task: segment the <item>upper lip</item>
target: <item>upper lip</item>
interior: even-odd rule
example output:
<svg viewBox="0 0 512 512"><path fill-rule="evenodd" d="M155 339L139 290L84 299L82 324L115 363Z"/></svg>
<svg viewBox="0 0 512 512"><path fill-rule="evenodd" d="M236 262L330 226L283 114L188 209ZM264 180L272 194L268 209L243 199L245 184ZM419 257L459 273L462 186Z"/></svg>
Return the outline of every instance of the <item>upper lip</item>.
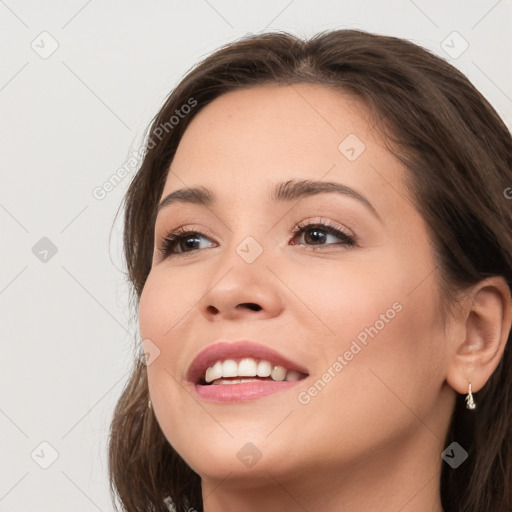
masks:
<svg viewBox="0 0 512 512"><path fill-rule="evenodd" d="M308 375L307 369L283 356L274 350L264 345L249 341L238 341L234 342L225 340L221 340L212 344L200 352L194 359L189 368L186 376L187 380L195 384L199 383L204 376L208 367L212 366L219 360L223 361L229 359L249 357L256 359L266 360L276 365L283 366L284 368Z"/></svg>

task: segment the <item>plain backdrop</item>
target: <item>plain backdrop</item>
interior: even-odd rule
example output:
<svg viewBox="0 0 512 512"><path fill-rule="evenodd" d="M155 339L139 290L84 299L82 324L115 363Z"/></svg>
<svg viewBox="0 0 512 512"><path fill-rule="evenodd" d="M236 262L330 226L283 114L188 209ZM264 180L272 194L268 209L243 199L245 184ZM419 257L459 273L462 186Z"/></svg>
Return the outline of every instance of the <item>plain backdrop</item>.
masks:
<svg viewBox="0 0 512 512"><path fill-rule="evenodd" d="M151 1L77 0L70 1L0 0L0 118L1 122L0 145L0 335L2 346L0 368L0 512L113 511L108 489L106 454L109 421L132 363L138 338L137 325L129 308L121 244L122 216L113 221L133 172L100 200L93 193L140 147L146 127L166 96L190 67L213 50L244 35L269 30L286 30L306 37L325 29L352 27L406 38L435 52L459 68L487 98L510 127L512 119L512 75L509 68L512 43L512 2L491 0L428 1L424 0L365 1L289 0L243 2L232 0Z"/></svg>

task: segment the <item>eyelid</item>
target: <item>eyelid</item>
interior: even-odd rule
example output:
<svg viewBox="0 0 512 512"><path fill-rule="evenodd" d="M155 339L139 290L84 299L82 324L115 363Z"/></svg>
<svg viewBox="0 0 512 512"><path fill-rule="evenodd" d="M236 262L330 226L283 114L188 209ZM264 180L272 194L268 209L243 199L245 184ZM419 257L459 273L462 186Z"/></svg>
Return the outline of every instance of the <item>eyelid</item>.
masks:
<svg viewBox="0 0 512 512"><path fill-rule="evenodd" d="M326 218L318 216L317 217L307 218L295 224L293 228L289 233L292 235L298 232L302 228L304 228L312 224L317 224L332 227L341 231L348 236L357 239L357 235L350 229L344 225ZM218 237L212 231L202 225L191 223L192 224L184 223L172 229L164 230L164 235L155 238L162 239L168 236L171 232L175 232L179 230L185 232L192 232L197 231L207 237L212 238Z"/></svg>
<svg viewBox="0 0 512 512"><path fill-rule="evenodd" d="M203 226L195 224L190 224L184 223L174 228L166 230L163 235L154 238L157 243L157 248L161 254L165 256L165 252L163 249L164 246L169 237L173 234L179 234L179 236L183 236L189 233L197 233L213 242L216 237L209 229Z"/></svg>
<svg viewBox="0 0 512 512"><path fill-rule="evenodd" d="M310 251L323 251L329 248L342 246L347 249L359 246L359 238L349 229L343 225L328 219L321 217L316 217L316 219L305 219L295 224L290 234L291 238L287 243L293 246L300 246ZM207 239L215 245L216 235L212 235L210 230L201 226L190 224L183 224L168 231L165 236L159 238L157 249L164 260L169 257L193 255L200 252L205 249L193 249L189 251L174 252L177 243L189 236L197 235L201 238ZM306 243L299 243L295 242L290 244L294 239L306 232L316 228L325 231L330 235L338 238L342 242L331 244L310 245Z"/></svg>
<svg viewBox="0 0 512 512"><path fill-rule="evenodd" d="M292 234L295 234L308 227L316 225L326 228L332 228L341 232L348 237L354 239L356 242L358 239L357 235L351 230L345 226L327 218L321 217L317 217L315 218L308 218L302 221L298 222L292 231Z"/></svg>
<svg viewBox="0 0 512 512"><path fill-rule="evenodd" d="M211 230L202 225L193 223L183 223L171 229L163 228L162 229L163 234L155 238L160 239L165 239L170 234L178 231L189 232L198 232L208 237L212 238L216 237Z"/></svg>

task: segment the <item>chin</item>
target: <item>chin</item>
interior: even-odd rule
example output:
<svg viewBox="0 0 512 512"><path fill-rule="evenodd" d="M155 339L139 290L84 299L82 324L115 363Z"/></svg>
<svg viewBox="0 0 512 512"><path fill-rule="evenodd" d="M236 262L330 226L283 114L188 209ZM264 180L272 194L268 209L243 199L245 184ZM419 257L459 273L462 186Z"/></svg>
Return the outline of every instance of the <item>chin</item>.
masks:
<svg viewBox="0 0 512 512"><path fill-rule="evenodd" d="M171 437L166 436L170 443L190 467L201 476L223 479L230 473L230 479L239 476L245 478L246 476L268 478L270 473L275 474L289 471L293 465L289 455L294 451L293 443L288 444L282 434L271 439L264 437L269 433L260 434L253 424L249 432L240 425L240 428L228 428L233 438L221 427L216 423L216 427L206 430L181 432L181 436L176 436L176 430ZM288 439L293 440L293 436L287 435Z"/></svg>

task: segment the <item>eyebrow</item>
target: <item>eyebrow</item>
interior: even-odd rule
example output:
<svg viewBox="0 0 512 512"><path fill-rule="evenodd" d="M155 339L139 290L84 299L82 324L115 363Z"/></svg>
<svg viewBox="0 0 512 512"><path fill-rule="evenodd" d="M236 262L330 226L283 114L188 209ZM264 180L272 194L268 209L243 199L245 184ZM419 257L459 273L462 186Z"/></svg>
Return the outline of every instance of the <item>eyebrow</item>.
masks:
<svg viewBox="0 0 512 512"><path fill-rule="evenodd" d="M275 205L280 202L287 202L312 196L323 193L335 193L354 198L367 207L372 213L376 217L382 222L380 215L368 199L354 189L340 183L308 180L290 180L276 184L270 193L270 202ZM207 207L212 206L215 202L215 195L213 191L203 186L187 188L179 189L167 195L158 205L155 216L164 208L178 202L202 205Z"/></svg>

